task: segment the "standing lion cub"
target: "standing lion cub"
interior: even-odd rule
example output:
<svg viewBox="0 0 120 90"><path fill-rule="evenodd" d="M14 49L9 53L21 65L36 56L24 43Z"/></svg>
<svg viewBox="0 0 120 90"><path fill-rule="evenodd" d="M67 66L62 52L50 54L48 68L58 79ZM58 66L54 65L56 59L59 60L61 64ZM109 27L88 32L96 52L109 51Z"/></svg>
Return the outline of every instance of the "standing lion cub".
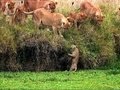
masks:
<svg viewBox="0 0 120 90"><path fill-rule="evenodd" d="M72 53L71 54L67 54L71 57L72 57L72 63L70 69L70 71L76 71L77 70L77 66L79 59L79 49L74 45L71 46L72 50Z"/></svg>

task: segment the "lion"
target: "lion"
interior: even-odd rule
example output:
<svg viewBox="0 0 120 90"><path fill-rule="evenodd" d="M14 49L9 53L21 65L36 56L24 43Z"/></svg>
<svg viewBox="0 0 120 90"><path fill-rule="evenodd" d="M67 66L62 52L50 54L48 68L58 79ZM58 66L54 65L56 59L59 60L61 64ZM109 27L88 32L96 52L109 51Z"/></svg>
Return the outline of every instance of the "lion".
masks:
<svg viewBox="0 0 120 90"><path fill-rule="evenodd" d="M60 13L54 13L56 12L52 13L47 10L43 8L40 8L33 11L29 12L24 12L25 14L30 15L30 14L33 15L33 19L37 27L40 27L44 25L45 26L47 26L52 27L54 34L57 34L61 36L62 38L63 36L60 29L68 29L70 27L70 23L64 15Z"/></svg>
<svg viewBox="0 0 120 90"><path fill-rule="evenodd" d="M70 71L76 71L77 69L77 65L79 61L79 49L75 46L77 45L73 45L71 46L72 50L72 53L71 54L67 54L71 57L72 57L72 63L70 69Z"/></svg>

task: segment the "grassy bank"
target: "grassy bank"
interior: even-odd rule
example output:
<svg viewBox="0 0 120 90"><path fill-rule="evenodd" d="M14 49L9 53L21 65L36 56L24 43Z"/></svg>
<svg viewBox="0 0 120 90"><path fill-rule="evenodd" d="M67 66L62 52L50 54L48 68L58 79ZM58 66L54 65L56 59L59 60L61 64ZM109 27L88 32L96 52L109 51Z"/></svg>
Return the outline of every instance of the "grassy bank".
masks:
<svg viewBox="0 0 120 90"><path fill-rule="evenodd" d="M29 89L40 90L48 90L46 89L53 90L66 90L71 89L71 90L75 89L84 90L118 90L120 89L120 70L81 70L77 72L70 72L66 71L62 72L13 72L0 72L0 89L6 89L4 90L10 89L8 90L12 89L23 90Z"/></svg>
<svg viewBox="0 0 120 90"><path fill-rule="evenodd" d="M63 33L64 38L54 35L52 29L51 31L47 31L47 29L37 30L32 20L29 18L28 22L22 25L8 25L2 15L1 14L0 23L0 70L14 71L25 70L29 71L29 70L33 71L60 70L66 70L70 60L68 56L68 53L70 53L70 47L73 43L74 44L79 48L80 54L80 62L78 66L80 66L80 68L96 68L109 66L110 67L115 66L115 63L119 62L120 50L120 21L119 22L120 17L117 18L115 14L114 13L114 9L112 6L105 4L106 5L101 5L101 7L102 11L105 16L103 23L99 26L97 25L93 22L89 20L87 20L83 23L81 25L80 29L76 30L74 27L70 28ZM72 10L67 8L58 12L62 13L66 15L67 15L69 11L71 11ZM119 68L119 63L118 66Z"/></svg>

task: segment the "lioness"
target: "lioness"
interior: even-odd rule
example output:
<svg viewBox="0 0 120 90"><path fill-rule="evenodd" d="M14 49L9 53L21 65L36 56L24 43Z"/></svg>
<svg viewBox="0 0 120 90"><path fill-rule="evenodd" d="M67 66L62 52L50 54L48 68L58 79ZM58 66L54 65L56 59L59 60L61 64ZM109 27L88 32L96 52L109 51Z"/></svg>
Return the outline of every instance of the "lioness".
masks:
<svg viewBox="0 0 120 90"><path fill-rule="evenodd" d="M28 15L32 14L33 15L33 19L36 25L39 27L42 25L53 27L52 28L55 35L56 33L60 35L62 37L63 37L61 33L61 30L59 29L69 29L67 28L71 25L70 24L67 19L63 14L57 13L53 12L55 13L52 13L47 10L43 8L38 8L40 9L37 9L31 12L23 12Z"/></svg>

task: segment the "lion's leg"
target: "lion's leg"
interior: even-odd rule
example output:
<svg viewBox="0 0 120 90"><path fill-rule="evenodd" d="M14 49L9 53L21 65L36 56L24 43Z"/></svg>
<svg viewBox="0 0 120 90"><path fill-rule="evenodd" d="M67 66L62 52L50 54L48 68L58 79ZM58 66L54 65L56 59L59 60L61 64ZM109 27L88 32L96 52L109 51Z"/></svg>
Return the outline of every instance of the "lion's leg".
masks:
<svg viewBox="0 0 120 90"><path fill-rule="evenodd" d="M75 68L74 71L78 70L77 69L77 64L75 64Z"/></svg>
<svg viewBox="0 0 120 90"><path fill-rule="evenodd" d="M80 22L78 22L78 27L79 31L81 27L82 26Z"/></svg>
<svg viewBox="0 0 120 90"><path fill-rule="evenodd" d="M58 35L57 32L57 28L53 26L52 27L54 35Z"/></svg>
<svg viewBox="0 0 120 90"><path fill-rule="evenodd" d="M72 64L70 68L70 71L73 71L74 69L74 64Z"/></svg>
<svg viewBox="0 0 120 90"><path fill-rule="evenodd" d="M77 64L75 63L71 65L70 70L71 71L76 71L77 69Z"/></svg>
<svg viewBox="0 0 120 90"><path fill-rule="evenodd" d="M62 29L61 31L59 28L58 33L60 36L61 37L63 37L62 33Z"/></svg>
<svg viewBox="0 0 120 90"><path fill-rule="evenodd" d="M74 23L75 25L75 29L77 29L78 25L77 24L77 20L75 20Z"/></svg>
<svg viewBox="0 0 120 90"><path fill-rule="evenodd" d="M37 21L34 19L33 19L36 31L37 30L39 30L39 25L38 21Z"/></svg>

